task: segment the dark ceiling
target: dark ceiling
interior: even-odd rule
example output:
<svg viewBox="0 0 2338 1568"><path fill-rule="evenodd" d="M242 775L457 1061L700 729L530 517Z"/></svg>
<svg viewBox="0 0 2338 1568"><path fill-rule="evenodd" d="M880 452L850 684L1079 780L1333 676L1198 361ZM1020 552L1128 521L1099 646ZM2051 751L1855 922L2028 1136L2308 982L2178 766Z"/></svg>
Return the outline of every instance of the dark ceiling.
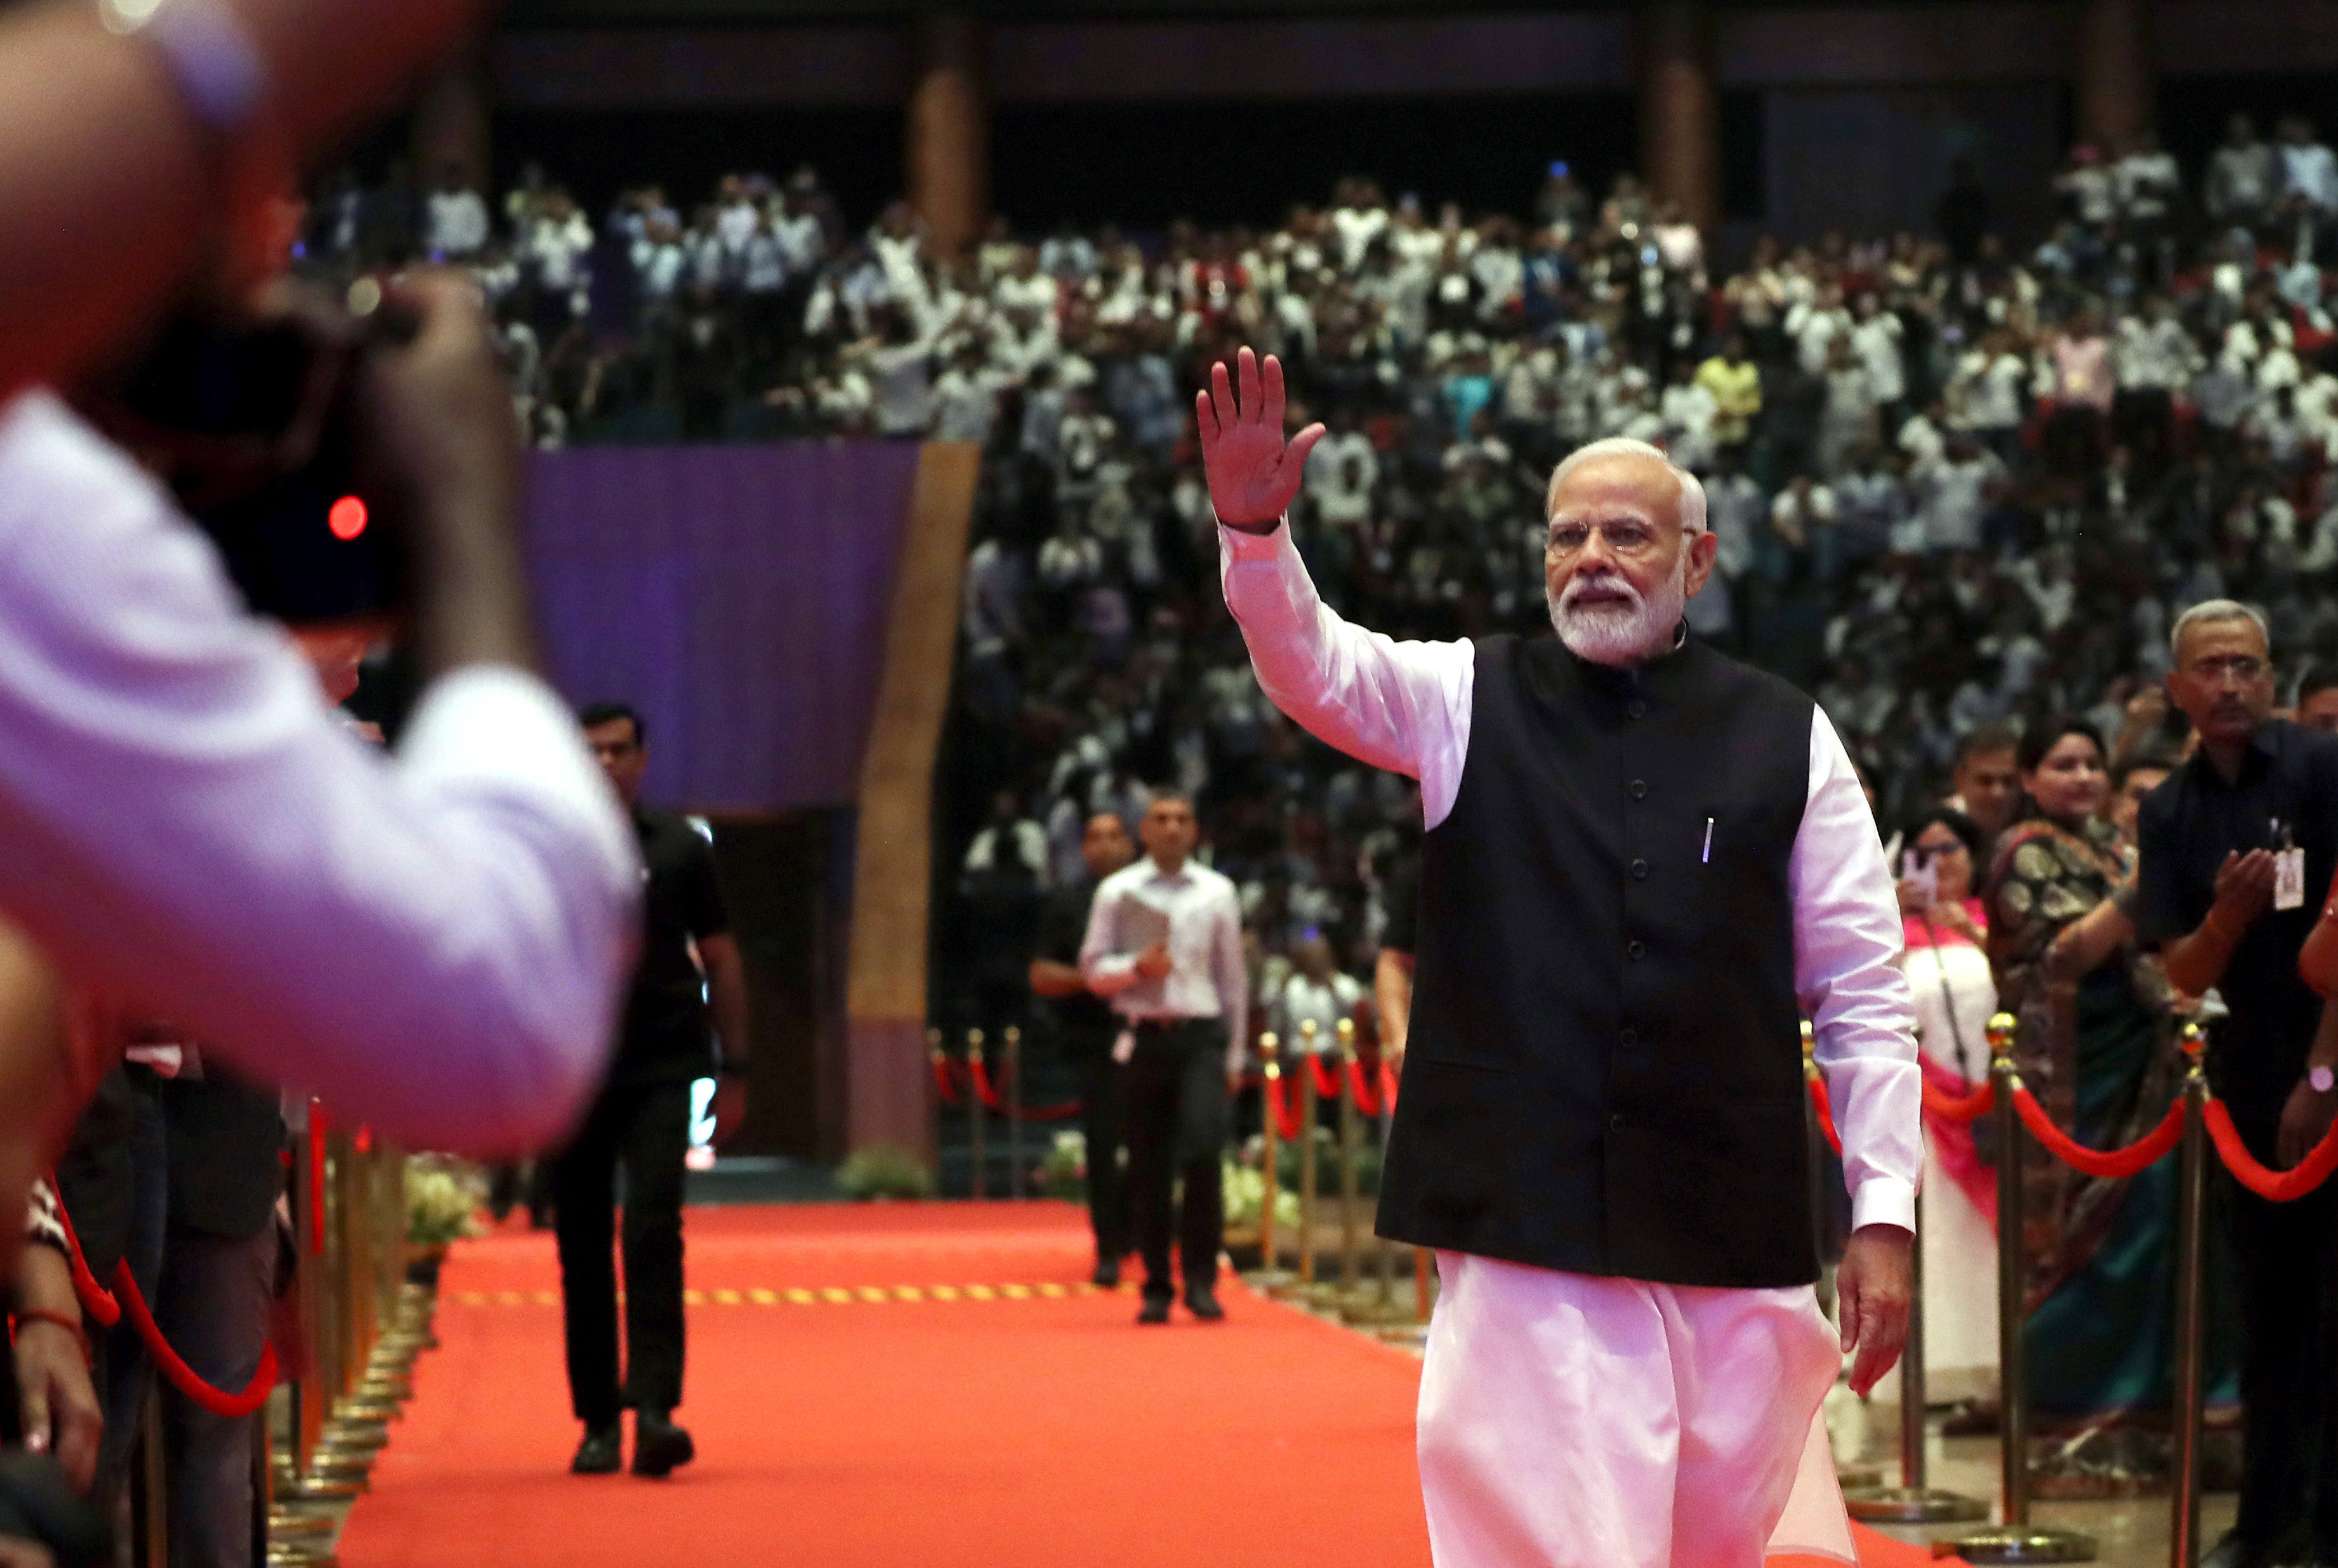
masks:
<svg viewBox="0 0 2338 1568"><path fill-rule="evenodd" d="M812 22L904 22L921 13L946 10L1002 20L1098 20L1187 16L1233 17L1418 15L1626 9L1613 0L1528 4L1493 0L1469 0L1463 5L1439 5L1421 0L966 0L948 5L907 4L902 0L509 0L499 15L504 26L558 26L752 24L765 25Z"/></svg>

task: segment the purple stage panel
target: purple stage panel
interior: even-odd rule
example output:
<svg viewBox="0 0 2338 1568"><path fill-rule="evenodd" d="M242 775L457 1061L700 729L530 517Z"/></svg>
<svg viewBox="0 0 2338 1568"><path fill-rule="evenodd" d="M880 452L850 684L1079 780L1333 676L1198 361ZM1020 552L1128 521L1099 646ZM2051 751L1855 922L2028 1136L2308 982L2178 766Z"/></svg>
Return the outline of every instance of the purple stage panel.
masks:
<svg viewBox="0 0 2338 1568"><path fill-rule="evenodd" d="M915 443L803 443L755 446L609 446L537 453L532 468L526 545L553 682L570 701L625 700L643 713L651 751L644 798L662 806L711 812L752 812L854 802L878 686L892 590L918 453Z"/></svg>

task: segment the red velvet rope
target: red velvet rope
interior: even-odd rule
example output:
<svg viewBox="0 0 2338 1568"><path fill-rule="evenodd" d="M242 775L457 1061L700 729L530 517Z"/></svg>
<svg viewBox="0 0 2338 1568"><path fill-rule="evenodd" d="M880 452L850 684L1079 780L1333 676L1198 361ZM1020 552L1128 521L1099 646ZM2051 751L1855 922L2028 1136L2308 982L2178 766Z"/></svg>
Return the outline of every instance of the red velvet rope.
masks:
<svg viewBox="0 0 2338 1568"><path fill-rule="evenodd" d="M974 1084L986 1107L1003 1115L1008 1108L988 1076L987 1063L971 1060L968 1064ZM1066 1120L1077 1114L1080 1108L1079 1101L1074 1100L1055 1105L1039 1107L1019 1106L1015 1108L1025 1121L1049 1122Z"/></svg>
<svg viewBox="0 0 2338 1568"><path fill-rule="evenodd" d="M1380 1100L1373 1092L1361 1060L1351 1059L1347 1063L1347 1074L1351 1089L1360 1112L1369 1117L1377 1118L1382 1113Z"/></svg>
<svg viewBox="0 0 2338 1568"><path fill-rule="evenodd" d="M1842 1144L1839 1130L1833 1117L1825 1084L1817 1073L1813 1070L1805 1073L1811 1100L1820 1129L1829 1147L1840 1157L1842 1152Z"/></svg>
<svg viewBox="0 0 2338 1568"><path fill-rule="evenodd" d="M944 1104L958 1104L959 1097L953 1083L948 1058L937 1054L932 1058L932 1070L938 1093Z"/></svg>
<svg viewBox="0 0 2338 1568"><path fill-rule="evenodd" d="M1285 1141L1296 1140L1302 1132L1302 1122L1299 1111L1285 1089L1285 1079L1279 1073L1266 1078L1265 1093L1270 1112L1274 1118L1279 1134Z"/></svg>
<svg viewBox="0 0 2338 1568"><path fill-rule="evenodd" d="M1324 1065L1321 1054L1307 1054L1304 1058L1319 1098L1337 1099L1341 1092L1340 1079Z"/></svg>
<svg viewBox="0 0 2338 1568"><path fill-rule="evenodd" d="M168 1342L155 1322L125 1260L116 1267L117 1295L162 1374L183 1395L206 1411L230 1419L252 1414L265 1403L274 1385L278 1367L273 1345L264 1345L259 1364L250 1383L241 1393L230 1394L211 1386L183 1361Z"/></svg>
<svg viewBox="0 0 2338 1568"><path fill-rule="evenodd" d="M988 1077L987 1063L979 1058L970 1058L966 1064L972 1083L984 1105L994 1112L1003 1111L1002 1102Z"/></svg>
<svg viewBox="0 0 2338 1568"><path fill-rule="evenodd" d="M2061 1161L2091 1177L2117 1180L2135 1176L2175 1149L2183 1136L2184 1107L2180 1100L2172 1104L2159 1124L2135 1143L2119 1150L2097 1151L2085 1147L2061 1131L2026 1086L2015 1090L2014 1103L2018 1114L2044 1148Z"/></svg>
<svg viewBox="0 0 2338 1568"><path fill-rule="evenodd" d="M2319 1187L2338 1167L2338 1123L2334 1125L2300 1164L2287 1171L2274 1171L2258 1162L2245 1148L2225 1104L2213 1099L2205 1106L2205 1125L2221 1158L2236 1180L2264 1199L2277 1202L2293 1201Z"/></svg>
<svg viewBox="0 0 2338 1568"><path fill-rule="evenodd" d="M1948 1121L1955 1122L1970 1122L1989 1112L1995 1105L1995 1088L1993 1081L1984 1079L1977 1089L1962 1096L1950 1095L1936 1089L1927 1081L1922 1087L1922 1102L1926 1109Z"/></svg>
<svg viewBox="0 0 2338 1568"><path fill-rule="evenodd" d="M103 1327L113 1327L125 1313L162 1375L187 1397L211 1414L232 1418L251 1414L263 1405L275 1384L278 1364L272 1345L263 1347L260 1361L250 1384L239 1394L229 1394L211 1386L184 1362L167 1341L153 1318L126 1260L117 1262L114 1293L106 1292L90 1270L68 1214L60 1201L56 1210L66 1239L69 1261L76 1290L88 1315Z"/></svg>
<svg viewBox="0 0 2338 1568"><path fill-rule="evenodd" d="M309 1117L310 1254L322 1257L326 1251L327 1228L321 1220L326 1211L327 1153L329 1118L322 1102L310 1100Z"/></svg>
<svg viewBox="0 0 2338 1568"><path fill-rule="evenodd" d="M1400 1083L1400 1075L1389 1066L1384 1058L1380 1066L1381 1093L1390 1112L1392 1115L1397 1108Z"/></svg>

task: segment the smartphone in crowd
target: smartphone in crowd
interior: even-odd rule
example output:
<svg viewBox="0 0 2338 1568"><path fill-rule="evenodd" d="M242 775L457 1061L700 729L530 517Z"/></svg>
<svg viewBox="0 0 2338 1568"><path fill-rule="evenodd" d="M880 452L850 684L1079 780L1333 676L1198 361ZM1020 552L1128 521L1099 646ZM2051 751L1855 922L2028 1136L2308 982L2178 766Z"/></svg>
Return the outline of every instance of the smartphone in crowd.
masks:
<svg viewBox="0 0 2338 1568"><path fill-rule="evenodd" d="M1926 906L1938 903L1938 872L1930 857L1918 849L1911 848L1903 851L1901 879L1919 887Z"/></svg>

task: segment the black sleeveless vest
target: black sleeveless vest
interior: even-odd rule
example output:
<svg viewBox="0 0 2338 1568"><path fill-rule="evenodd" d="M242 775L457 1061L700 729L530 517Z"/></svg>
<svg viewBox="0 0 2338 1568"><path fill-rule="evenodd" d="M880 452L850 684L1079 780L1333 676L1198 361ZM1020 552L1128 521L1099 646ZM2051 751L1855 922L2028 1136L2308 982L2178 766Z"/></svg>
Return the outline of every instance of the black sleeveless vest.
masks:
<svg viewBox="0 0 2338 1568"><path fill-rule="evenodd" d="M1379 1210L1378 1231L1393 1240L1565 1270L1690 1286L1784 1287L1817 1279L1788 867L1808 795L1812 701L1785 683L1695 643L1631 671L1579 661L1555 638L1478 642L1471 726L1457 802L1423 844L1414 1012Z"/></svg>

